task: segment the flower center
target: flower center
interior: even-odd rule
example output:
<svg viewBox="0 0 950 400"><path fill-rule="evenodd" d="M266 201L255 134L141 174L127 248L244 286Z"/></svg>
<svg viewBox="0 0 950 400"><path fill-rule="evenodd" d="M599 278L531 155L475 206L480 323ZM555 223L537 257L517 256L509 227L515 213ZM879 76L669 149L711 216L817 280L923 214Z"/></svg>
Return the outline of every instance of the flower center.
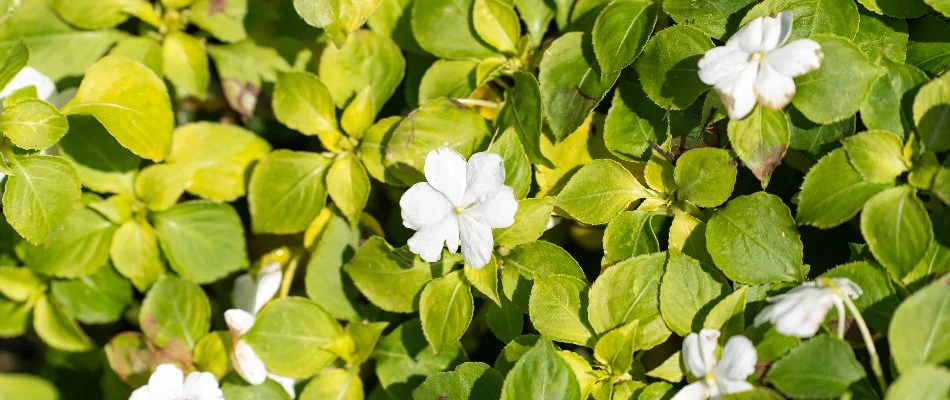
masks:
<svg viewBox="0 0 950 400"><path fill-rule="evenodd" d="M474 203L463 205L458 205L454 207L454 211L456 215L460 215L464 213L467 210L471 208L477 204L473 202Z"/></svg>
<svg viewBox="0 0 950 400"><path fill-rule="evenodd" d="M709 372L711 373L706 374L704 378L704 381L707 386L717 392L718 392L718 386L715 380L715 376L713 372Z"/></svg>
<svg viewBox="0 0 950 400"><path fill-rule="evenodd" d="M754 61L758 61L765 57L765 55L763 52L759 51L758 51L752 54L752 60Z"/></svg>

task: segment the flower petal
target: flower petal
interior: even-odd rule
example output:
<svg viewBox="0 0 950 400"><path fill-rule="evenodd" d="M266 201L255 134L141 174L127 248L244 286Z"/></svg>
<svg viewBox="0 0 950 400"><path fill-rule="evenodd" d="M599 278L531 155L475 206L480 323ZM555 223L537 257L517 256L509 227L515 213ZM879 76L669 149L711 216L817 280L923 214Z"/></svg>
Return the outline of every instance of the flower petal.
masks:
<svg viewBox="0 0 950 400"><path fill-rule="evenodd" d="M231 295L232 303L236 308L249 312L255 312L254 301L257 285L256 281L250 274L246 273L237 277L234 282Z"/></svg>
<svg viewBox="0 0 950 400"><path fill-rule="evenodd" d="M686 386L679 390L671 400L706 400L709 396L706 385L704 381L697 381Z"/></svg>
<svg viewBox="0 0 950 400"><path fill-rule="evenodd" d="M279 263L274 263L261 270L257 281L253 312L255 314L272 298L276 295L281 285L283 276L281 267Z"/></svg>
<svg viewBox="0 0 950 400"><path fill-rule="evenodd" d="M293 378L286 377L270 373L268 373L267 377L281 385L283 389L287 392L291 399L296 398L296 393L295 386L296 380Z"/></svg>
<svg viewBox="0 0 950 400"><path fill-rule="evenodd" d="M181 369L172 364L161 364L155 370L149 378L148 386L152 399L176 399L180 397L183 392L183 385L184 375Z"/></svg>
<svg viewBox="0 0 950 400"><path fill-rule="evenodd" d="M777 15L764 17L762 33L762 39L760 51L769 52L779 47L787 40L792 28L792 13L786 10L781 12Z"/></svg>
<svg viewBox="0 0 950 400"><path fill-rule="evenodd" d="M147 385L139 388L132 392L129 400L152 400L152 397L150 393Z"/></svg>
<svg viewBox="0 0 950 400"><path fill-rule="evenodd" d="M213 374L206 372L200 372L196 371L189 374L186 378L184 384L184 393L185 397L191 400L216 400L223 399L223 393L219 387L218 383Z"/></svg>
<svg viewBox="0 0 950 400"><path fill-rule="evenodd" d="M695 377L703 377L710 372L712 372L716 364L715 352L720 331L713 329L704 329L697 333L690 333L684 340L682 346L682 355L684 363L688 371Z"/></svg>
<svg viewBox="0 0 950 400"><path fill-rule="evenodd" d="M24 87L35 86L39 98L43 100L47 100L57 91L54 82L49 78L37 70L31 67L23 67L14 77L0 92L0 99L6 98L14 92Z"/></svg>
<svg viewBox="0 0 950 400"><path fill-rule="evenodd" d="M754 346L750 340L744 336L737 335L730 338L723 349L722 356L715 368L714 373L715 377L723 377L734 380L744 381L747 376L754 373L757 360L757 354Z"/></svg>
<svg viewBox="0 0 950 400"><path fill-rule="evenodd" d="M232 354L232 362L236 371L238 372L240 376L253 385L257 385L261 384L266 380L267 374L266 367L261 359L257 355L247 342L242 340L237 343Z"/></svg>
<svg viewBox="0 0 950 400"><path fill-rule="evenodd" d="M253 327L255 318L252 314L240 309L230 309L225 311L224 316L225 321L229 329L234 337L238 337L245 333Z"/></svg>
<svg viewBox="0 0 950 400"><path fill-rule="evenodd" d="M799 39L768 53L765 58L765 61L780 73L791 78L797 77L817 69L821 66L823 55L820 45L816 42L810 39Z"/></svg>
<svg viewBox="0 0 950 400"><path fill-rule="evenodd" d="M466 214L459 216L459 228L461 239L461 252L466 263L470 266L477 269L482 267L488 263L490 259L494 245L491 228L487 225Z"/></svg>
<svg viewBox="0 0 950 400"><path fill-rule="evenodd" d="M779 73L767 63L762 63L755 86L756 95L758 102L774 110L779 110L788 105L795 93L796 88L794 82L791 78Z"/></svg>
<svg viewBox="0 0 950 400"><path fill-rule="evenodd" d="M425 177L429 184L436 190L444 195L449 201L455 205L460 205L466 189L466 172L467 168L465 158L453 149L448 147L441 147L430 152L426 158L424 168Z"/></svg>
<svg viewBox="0 0 950 400"><path fill-rule="evenodd" d="M847 278L831 278L840 291L841 291L846 295L853 299L855 299L859 297L863 294L863 290L854 282Z"/></svg>
<svg viewBox="0 0 950 400"><path fill-rule="evenodd" d="M741 119L748 115L754 108L756 103L756 97L754 88L756 80L759 63L750 63L744 69L723 78L717 83L716 88L722 102L726 108L731 119Z"/></svg>
<svg viewBox="0 0 950 400"><path fill-rule="evenodd" d="M741 392L751 390L753 389L753 385L744 380L722 379L716 379L717 389L717 394L721 395L725 394Z"/></svg>
<svg viewBox="0 0 950 400"><path fill-rule="evenodd" d="M750 55L744 52L737 46L720 46L707 51L698 63L700 80L709 85L714 85L725 77L731 75L744 69L749 64Z"/></svg>
<svg viewBox="0 0 950 400"><path fill-rule="evenodd" d="M420 182L409 188L401 197L399 202L404 226L410 229L418 230L440 222L446 217L454 213L454 206L445 196L430 185L424 182Z"/></svg>
<svg viewBox="0 0 950 400"><path fill-rule="evenodd" d="M459 243L459 224L456 215L447 216L437 223L418 230L407 242L409 248L413 253L417 254L424 260L428 262L437 262L441 257L443 244L447 244L450 251L454 253L458 249Z"/></svg>
<svg viewBox="0 0 950 400"><path fill-rule="evenodd" d="M465 215L469 215L492 228L504 228L509 227L514 224L514 217L518 209L518 202L515 197L512 188L507 186L502 186L495 196L486 202L480 204L465 211Z"/></svg>
<svg viewBox="0 0 950 400"><path fill-rule="evenodd" d="M476 202L483 203L494 197L503 185L505 178L505 172L502 157L497 154L488 152L481 152L473 155L469 158L466 182L466 190L462 200L462 204L469 205Z"/></svg>

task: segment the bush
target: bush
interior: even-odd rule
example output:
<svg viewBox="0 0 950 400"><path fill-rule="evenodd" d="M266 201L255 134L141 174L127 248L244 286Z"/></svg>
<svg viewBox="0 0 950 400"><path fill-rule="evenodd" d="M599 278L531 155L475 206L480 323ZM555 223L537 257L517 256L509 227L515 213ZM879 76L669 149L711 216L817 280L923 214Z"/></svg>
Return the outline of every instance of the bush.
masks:
<svg viewBox="0 0 950 400"><path fill-rule="evenodd" d="M1 399L506 399L739 399L822 398L946 399L950 390L950 75L950 4L945 0L706 0L160 0L0 0L0 173L4 174L0 248L0 388Z"/></svg>

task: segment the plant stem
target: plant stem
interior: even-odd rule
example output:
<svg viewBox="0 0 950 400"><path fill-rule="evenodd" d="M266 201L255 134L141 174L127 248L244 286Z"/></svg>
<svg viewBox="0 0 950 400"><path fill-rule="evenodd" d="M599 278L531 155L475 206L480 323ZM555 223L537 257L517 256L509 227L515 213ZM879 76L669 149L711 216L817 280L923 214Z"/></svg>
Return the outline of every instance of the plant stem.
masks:
<svg viewBox="0 0 950 400"><path fill-rule="evenodd" d="M471 99L465 98L467 99L452 99L461 104L484 107L493 108L498 108L499 104L494 102L484 100L476 99Z"/></svg>
<svg viewBox="0 0 950 400"><path fill-rule="evenodd" d="M866 323L863 318L860 312L848 295L842 295L841 297L854 318L857 324L863 338L870 357L871 367L874 374L880 387L882 395L886 393L887 385L885 380L882 366L872 337Z"/></svg>

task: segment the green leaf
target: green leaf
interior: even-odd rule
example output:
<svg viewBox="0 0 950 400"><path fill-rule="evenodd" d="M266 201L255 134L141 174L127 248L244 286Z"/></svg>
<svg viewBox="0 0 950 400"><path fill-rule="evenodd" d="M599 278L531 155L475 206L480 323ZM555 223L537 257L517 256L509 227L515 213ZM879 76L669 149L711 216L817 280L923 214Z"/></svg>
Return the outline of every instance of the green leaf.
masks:
<svg viewBox="0 0 950 400"><path fill-rule="evenodd" d="M486 314L486 321L489 328L496 338L505 343L510 342L522 334L524 329L524 318L523 313L507 300L503 300L500 306L494 303L487 303L488 310Z"/></svg>
<svg viewBox="0 0 950 400"><path fill-rule="evenodd" d="M788 120L785 114L780 111L775 111L763 106L757 106L751 114L742 120L731 119L728 124L728 132L729 140L738 157L750 168L755 176L766 186L770 179L772 171L779 166L790 143L790 129Z"/></svg>
<svg viewBox="0 0 950 400"><path fill-rule="evenodd" d="M388 327L389 322L376 322L356 321L348 324L345 331L346 335L353 340L355 346L354 358L350 360L351 362L362 363L368 360L377 344L383 331Z"/></svg>
<svg viewBox="0 0 950 400"><path fill-rule="evenodd" d="M473 25L479 37L496 49L504 53L512 54L517 51L516 47L521 35L520 28L520 22L516 13L511 0L474 0L474 6L472 11Z"/></svg>
<svg viewBox="0 0 950 400"><path fill-rule="evenodd" d="M865 371L856 359L850 345L838 339L827 336L818 336L795 348L787 355L774 363L766 376L783 394L795 398L827 398L841 396L853 385L865 378Z"/></svg>
<svg viewBox="0 0 950 400"><path fill-rule="evenodd" d="M75 96L63 110L66 115L83 114L92 115L124 146L137 155L155 161L162 161L167 155L171 142L171 135L174 122L170 100L164 83L152 70L140 63L124 57L106 56L88 69Z"/></svg>
<svg viewBox="0 0 950 400"><path fill-rule="evenodd" d="M588 345L594 335L587 321L586 310L586 304L588 286L585 281L572 276L556 274L536 277L531 291L529 307L529 316L535 329L553 340L581 345Z"/></svg>
<svg viewBox="0 0 950 400"><path fill-rule="evenodd" d="M625 169L620 163L607 159L598 159L583 167L571 178L557 197L555 205L561 208L572 217L584 223L595 225L604 224L626 208L629 204L635 200L647 197L643 188L630 172Z"/></svg>
<svg viewBox="0 0 950 400"><path fill-rule="evenodd" d="M34 244L41 244L48 240L52 232L68 217L79 201L81 190L78 178L75 171L68 162L59 157L39 155L21 157L17 156L11 164L13 173L6 181L3 196L3 210L6 220L23 238Z"/></svg>
<svg viewBox="0 0 950 400"><path fill-rule="evenodd" d="M30 313L34 304L30 303L24 303L8 299L6 296L0 296L0 313L6 317L0 321L0 338L13 338L21 336L26 333L29 322Z"/></svg>
<svg viewBox="0 0 950 400"><path fill-rule="evenodd" d="M796 282L803 280L805 271L802 266L803 246L788 207L776 196L763 192L735 198L711 217L706 230L707 248L717 266L732 280L743 283L754 284L784 281Z"/></svg>
<svg viewBox="0 0 950 400"><path fill-rule="evenodd" d="M505 268L511 267L521 275L532 280L540 277L557 274L571 276L586 281L583 271L577 262L569 253L560 247L548 242L539 240L521 245L512 250L508 255L502 258Z"/></svg>
<svg viewBox="0 0 950 400"><path fill-rule="evenodd" d="M465 276L465 280L472 286L484 295L497 304L501 304L502 300L499 294L498 264L497 259L493 256L485 266L477 269L473 268L467 264L463 266L463 271Z"/></svg>
<svg viewBox="0 0 950 400"><path fill-rule="evenodd" d="M713 43L704 32L694 27L683 25L677 25L660 31L650 39L634 66L639 76L645 92L654 103L665 109L680 110L687 108L708 88L698 77L698 61L706 51L713 47Z"/></svg>
<svg viewBox="0 0 950 400"><path fill-rule="evenodd" d="M296 297L286 297L271 302L258 314L253 327L243 337L265 364L268 370L279 375L301 379L312 376L332 362L335 356L324 349L342 335L342 330L338 323L325 311L319 306L307 299Z"/></svg>
<svg viewBox="0 0 950 400"><path fill-rule="evenodd" d="M65 20L75 26L84 29L94 29L111 28L127 20L129 15L124 12L130 2L121 0L76 1L54 0L49 3L51 8Z"/></svg>
<svg viewBox="0 0 950 400"><path fill-rule="evenodd" d="M532 74L520 71L513 74L515 85L510 89L505 91L505 105L501 112L499 126L506 127L514 127L527 156L532 163L539 164L551 168L555 167L551 161L541 152L540 143L542 124L542 104L540 88L538 81Z"/></svg>
<svg viewBox="0 0 950 400"><path fill-rule="evenodd" d="M173 32L166 36L162 44L162 55L163 65L162 70L166 76L173 84L177 92L178 97L182 98L191 96L201 99L205 99L210 79L210 74L204 41L198 39L185 33L179 32Z"/></svg>
<svg viewBox="0 0 950 400"><path fill-rule="evenodd" d="M590 289L588 314L591 325L598 334L638 319L642 320L649 316L659 315L659 290L666 260L666 252L661 252L635 257L606 268L594 282ZM642 323L640 329L646 328Z"/></svg>
<svg viewBox="0 0 950 400"><path fill-rule="evenodd" d="M106 265L100 268L94 273L88 276L69 280L59 280L52 282L51 287L52 296L65 310L82 322L92 324L100 324L118 321L126 307L132 302L132 286L110 266Z"/></svg>
<svg viewBox="0 0 950 400"><path fill-rule="evenodd" d="M428 54L420 47L413 34L411 27L410 17L413 0L386 0L381 2L377 8L371 13L367 21L367 25L375 32L382 34L391 38L399 45L399 47L414 55L424 56Z"/></svg>
<svg viewBox="0 0 950 400"><path fill-rule="evenodd" d="M382 238L374 236L363 243L344 268L360 291L370 302L387 311L395 312L410 313L416 310L416 298L425 285L438 274L433 265L423 262L405 248L394 249Z"/></svg>
<svg viewBox="0 0 950 400"><path fill-rule="evenodd" d="M317 76L307 72L289 72L278 75L272 102L275 116L280 122L289 127L307 135L315 135L327 132L336 132L337 124L334 104L329 91Z"/></svg>
<svg viewBox="0 0 950 400"><path fill-rule="evenodd" d="M926 400L940 400L945 398L947 393L950 392L950 370L944 367L928 365L916 368L900 375L896 381L889 387L885 399L888 400L911 399Z"/></svg>
<svg viewBox="0 0 950 400"><path fill-rule="evenodd" d="M522 199L527 195L531 187L532 181L532 172L531 164L517 135L514 128L508 128L501 135L497 136L492 146L491 151L502 157L505 169L505 179L504 184L512 188L516 199Z"/></svg>
<svg viewBox="0 0 950 400"><path fill-rule="evenodd" d="M139 323L143 332L147 338L157 346L165 348L171 348L182 346L189 351L194 348L200 338L206 334L210 327L210 320L211 308L207 297L200 287L196 284L174 276L166 275L153 286L145 296L139 316Z"/></svg>
<svg viewBox="0 0 950 400"><path fill-rule="evenodd" d="M681 336L685 336L700 329L705 316L711 306L713 301L729 293L730 289L727 281L716 271L703 266L697 261L675 250L671 250L666 268L659 291L659 303L661 314L668 327Z"/></svg>
<svg viewBox="0 0 950 400"><path fill-rule="evenodd" d="M722 40L727 33L734 33L740 26L733 16L740 15L742 10L754 2L754 0L714 0L707 3L699 3L686 0L671 0L663 2L663 11L670 15L676 22L682 24L687 23L704 31L707 35Z"/></svg>
<svg viewBox="0 0 950 400"><path fill-rule="evenodd" d="M631 257L657 252L661 250L657 234L662 228L665 222L664 215L646 211L636 210L622 212L614 217L607 226L604 233L603 244L606 257L611 260L618 261L625 260Z"/></svg>
<svg viewBox="0 0 950 400"><path fill-rule="evenodd" d="M950 127L950 88L950 74L945 74L922 86L914 100L913 109L914 118L922 143L927 150L935 152L950 150L950 139L945 133Z"/></svg>
<svg viewBox="0 0 950 400"><path fill-rule="evenodd" d="M799 111L793 107L788 107L787 112L791 126L790 148L801 150L813 158L819 158L834 149L840 147L839 139L854 134L856 129L856 116L830 124L820 124L810 121Z"/></svg>
<svg viewBox="0 0 950 400"><path fill-rule="evenodd" d="M424 333L433 350L437 354L452 344L457 343L468 327L471 322L474 311L473 299L470 286L463 280L460 270L430 281L422 291L419 300L419 313Z"/></svg>
<svg viewBox="0 0 950 400"><path fill-rule="evenodd" d="M181 164L167 164L163 163L150 165L144 168L135 176L134 189L137 199L141 200L149 211L163 211L173 206L184 193L194 172L190 166Z"/></svg>
<svg viewBox="0 0 950 400"><path fill-rule="evenodd" d="M22 42L18 42L3 51L0 66L0 87L4 87L15 77L17 73L25 67L29 57L29 53L27 48Z"/></svg>
<svg viewBox="0 0 950 400"><path fill-rule="evenodd" d="M219 379L224 376L227 371L233 351L233 339L229 331L212 331L202 337L197 343L193 353L194 360L196 369L212 373Z"/></svg>
<svg viewBox="0 0 950 400"><path fill-rule="evenodd" d="M821 68L798 78L796 82L797 93L792 100L793 105L812 121L825 124L846 119L857 112L867 97L873 85L884 73L883 69L871 63L859 47L845 38L827 34L820 34L810 37L820 44L823 57ZM832 97L842 100L831 103L825 100ZM855 7L849 0L850 7Z"/></svg>
<svg viewBox="0 0 950 400"><path fill-rule="evenodd" d="M826 229L839 225L855 216L862 208L867 200L890 185L886 184L876 184L865 181L848 160L844 149L837 149L820 159L818 163L809 170L805 177L800 196L796 219L800 223Z"/></svg>
<svg viewBox="0 0 950 400"><path fill-rule="evenodd" d="M632 63L642 50L653 31L659 11L659 5L649 0L622 0L609 3L600 13L593 27L592 38L595 55L604 75L617 72Z"/></svg>
<svg viewBox="0 0 950 400"><path fill-rule="evenodd" d="M895 134L885 131L869 131L842 139L842 143L849 160L857 172L867 181L873 183L890 183L902 173L908 170L909 166L903 155L903 143Z"/></svg>
<svg viewBox="0 0 950 400"><path fill-rule="evenodd" d="M640 85L625 79L620 79L605 121L604 132L604 141L607 148L616 156L629 161L646 161L652 153L651 144L659 144L665 142L667 135L667 112L653 103L647 97Z"/></svg>
<svg viewBox="0 0 950 400"><path fill-rule="evenodd" d="M880 332L886 331L895 310L900 302L888 276L884 270L867 262L861 261L850 263L836 267L824 273L821 277L841 277L850 279L862 289L862 294L854 302L871 329Z"/></svg>
<svg viewBox="0 0 950 400"><path fill-rule="evenodd" d="M880 63L886 70L886 74L877 80L860 110L862 120L869 129L877 129L894 132L903 137L907 137L909 132L913 131L913 122L910 98L914 95L920 86L927 81L926 75L920 70L910 65L896 63L883 58Z"/></svg>
<svg viewBox="0 0 950 400"><path fill-rule="evenodd" d="M347 41L348 35L363 25L372 11L380 4L381 0L345 0L341 1L319 0L294 0L293 4L297 13L308 24L325 30L337 47L342 47Z"/></svg>
<svg viewBox="0 0 950 400"><path fill-rule="evenodd" d="M742 286L717 302L709 311L706 315L702 325L703 329L715 329L720 331L723 337L730 337L738 334L742 334L745 328L745 319L744 314L746 307L746 303L748 286Z"/></svg>
<svg viewBox="0 0 950 400"><path fill-rule="evenodd" d="M412 319L402 324L395 329L379 343L375 352L376 364L375 371L381 385L391 397L402 399L409 399L413 390L423 382L426 377L442 371L448 370L467 360L464 350L460 344L454 344L437 355L427 343L419 319Z"/></svg>
<svg viewBox="0 0 950 400"><path fill-rule="evenodd" d="M946 0L924 0L928 5L945 16L946 17L950 17L950 1Z"/></svg>
<svg viewBox="0 0 950 400"><path fill-rule="evenodd" d="M370 192L370 182L367 173L362 164L353 153L348 152L335 158L327 173L326 183L328 188L328 193L333 202L352 223L357 222L369 198Z"/></svg>
<svg viewBox="0 0 950 400"><path fill-rule="evenodd" d="M473 13L474 0L433 0L429 1L413 1L411 24L413 33L420 46L426 51L439 58L456 59L481 59L495 54L494 50L480 38L473 23L474 17Z"/></svg>
<svg viewBox="0 0 950 400"><path fill-rule="evenodd" d="M674 169L674 178L679 195L685 199L700 207L716 207L724 203L730 196L736 181L736 163L728 151L723 149L707 148L700 148L688 151L680 156Z"/></svg>
<svg viewBox="0 0 950 400"><path fill-rule="evenodd" d="M0 116L0 130L16 146L24 149L37 150L45 149L54 145L68 132L68 121L55 107L45 101L34 99L27 99L4 108L3 112Z"/></svg>
<svg viewBox="0 0 950 400"><path fill-rule="evenodd" d="M33 309L33 327L39 337L48 345L56 349L69 352L79 352L91 349L94 345L93 341L83 331L72 315L69 314L45 294L39 298Z"/></svg>
<svg viewBox="0 0 950 400"><path fill-rule="evenodd" d="M713 265L714 263L707 250L706 239L705 235L706 225L704 222L685 212L677 210L675 211L672 223L669 229L669 236L668 240L669 248L674 248L693 258L699 260L702 264Z"/></svg>
<svg viewBox="0 0 950 400"><path fill-rule="evenodd" d="M153 215L153 220L162 250L172 269L186 279L199 283L211 283L229 274L247 267L248 263L243 226L237 213L230 205L212 203L204 201L188 201Z"/></svg>
<svg viewBox="0 0 950 400"><path fill-rule="evenodd" d="M609 368L613 376L618 376L622 375L628 371L632 365L634 354L634 342L639 326L639 321L635 320L627 324L607 332L603 334L597 342L594 351L594 357L603 365Z"/></svg>
<svg viewBox="0 0 950 400"><path fill-rule="evenodd" d="M0 294L16 302L26 302L35 295L42 294L46 289L46 283L42 280L27 267L0 267Z"/></svg>
<svg viewBox="0 0 950 400"><path fill-rule="evenodd" d="M530 350L521 357L506 377L502 391L501 400L545 400L552 399L571 400L569 399L580 400L580 388L575 376L566 362L558 356L552 343L546 339L541 339Z"/></svg>
<svg viewBox="0 0 950 400"><path fill-rule="evenodd" d="M247 170L252 163L266 156L270 148L268 142L250 131L236 126L205 122L197 122L178 127L174 133L174 141L166 165L176 165L186 167L191 173L185 187L188 192L207 199L220 202L233 201L244 195ZM214 148L213 153L206 150L210 148Z"/></svg>
<svg viewBox="0 0 950 400"><path fill-rule="evenodd" d="M803 1L789 0L772 0L760 3L751 9L742 19L740 26L745 25L753 19L774 14L784 10L791 11L794 22L788 41L804 38L816 39L815 34L833 34L846 38L853 38L858 30L860 17L857 6L851 0L807 0ZM818 39L826 56L825 63L827 63L827 52L822 41Z"/></svg>
<svg viewBox="0 0 950 400"><path fill-rule="evenodd" d="M94 31L76 30L60 18L45 1L22 2L10 15L0 18L0 50L16 46L21 42L29 49L30 59L29 65L43 73L54 82L69 76L81 76L118 40L126 34L110 29Z"/></svg>
<svg viewBox="0 0 950 400"><path fill-rule="evenodd" d="M540 64L539 79L541 96L544 112L555 138L562 139L582 125L589 114L603 98L618 78L619 72L603 74L593 53L590 36L577 32L570 32L556 39L545 51Z"/></svg>
<svg viewBox="0 0 950 400"><path fill-rule="evenodd" d="M3 398L41 400L59 400L60 396L55 386L47 380L36 376L26 374L4 373L0 375L0 394Z"/></svg>
<svg viewBox="0 0 950 400"><path fill-rule="evenodd" d="M933 239L933 230L931 222L923 203L916 195L916 190L908 186L899 186L882 191L866 202L861 217L861 232L868 244L869 249L894 278L901 278L907 275L923 257Z"/></svg>
<svg viewBox="0 0 950 400"><path fill-rule="evenodd" d="M456 367L454 371L438 373L430 376L413 392L413 400L426 400L442 398L447 399L491 399L500 398L503 382L502 375L485 363L467 362Z"/></svg>
<svg viewBox="0 0 950 400"><path fill-rule="evenodd" d="M383 162L388 172L395 176L404 185L410 185L424 179L422 171L426 157L430 151L446 145L463 155L466 159L477 150L482 149L482 145L490 139L490 132L485 120L475 111L447 99L441 99L425 103L399 122L391 136L383 145ZM452 132L451 142L446 140L445 132Z"/></svg>
<svg viewBox="0 0 950 400"><path fill-rule="evenodd" d="M926 13L927 10L922 0L858 0L858 2L865 6L867 9L879 14L884 14L892 17L905 18L911 18L918 17Z"/></svg>
<svg viewBox="0 0 950 400"><path fill-rule="evenodd" d="M354 320L359 317L356 298L358 293L351 280L343 272L343 266L359 246L360 235L359 230L351 226L343 216L333 212L322 234L315 245L306 268L305 283L307 296L337 319Z"/></svg>
<svg viewBox="0 0 950 400"><path fill-rule="evenodd" d="M275 381L271 380L264 381L261 385L251 385L235 374L230 374L221 384L221 389L226 399L233 400L255 400L260 399L291 400L291 398L282 386Z"/></svg>
<svg viewBox="0 0 950 400"><path fill-rule="evenodd" d="M478 87L476 72L479 62L472 60L449 60L441 59L436 61L425 71L420 84L418 102L422 103L442 97L457 98L468 98Z"/></svg>
<svg viewBox="0 0 950 400"><path fill-rule="evenodd" d="M553 211L553 205L554 199L550 197L544 197L545 198L531 199L531 198L519 200L514 224L507 228L497 229L493 230L494 240L497 245L512 248L530 242L537 240L543 234L546 229Z"/></svg>
<svg viewBox="0 0 950 400"><path fill-rule="evenodd" d="M100 269L107 262L110 245L117 227L96 212L88 208L83 207L75 210L63 221L58 229L52 233L46 242L39 246L27 244L24 249L24 261L35 271L43 274L68 278L86 276Z"/></svg>
<svg viewBox="0 0 950 400"><path fill-rule="evenodd" d="M895 366L899 371L908 372L918 366L926 364L942 364L950 359L950 319L946 318L950 304L950 291L946 290L950 277L943 276L912 295L897 307L890 325L887 336Z"/></svg>
<svg viewBox="0 0 950 400"><path fill-rule="evenodd" d="M554 16L554 5L543 0L514 0L514 5L519 15L524 22L528 31L528 35L533 45L540 45L549 26Z"/></svg>
<svg viewBox="0 0 950 400"><path fill-rule="evenodd" d="M900 63L904 62L906 58L906 50L909 36L906 22L901 19L893 18L869 12L862 8L860 12L859 28L853 40L872 60L879 60L884 65L895 62ZM866 2L875 0L862 0Z"/></svg>
<svg viewBox="0 0 950 400"><path fill-rule="evenodd" d="M950 31L950 24L934 16L927 16L909 24L910 38L907 53L907 63L934 75L938 75L950 68L950 40L946 39Z"/></svg>
<svg viewBox="0 0 950 400"><path fill-rule="evenodd" d="M358 373L340 368L330 368L322 371L308 383L300 394L299 400L319 400L326 399L349 400L359 400L364 399L364 393L363 384Z"/></svg>
<svg viewBox="0 0 950 400"><path fill-rule="evenodd" d="M208 53L214 62L221 80L221 85L226 99L231 107L245 118L249 118L254 111L261 91L262 81L272 82L277 79L277 72L290 70L290 67L275 49L258 45L249 39L232 44L220 46L208 45Z"/></svg>
<svg viewBox="0 0 950 400"><path fill-rule="evenodd" d="M264 157L254 169L249 182L248 197L252 230L257 233L294 233L303 231L324 207L327 191L323 180L332 162L321 154L283 150L277 150Z"/></svg>
<svg viewBox="0 0 950 400"><path fill-rule="evenodd" d="M69 118L69 131L58 144L59 153L73 165L83 186L93 191L107 193L122 193L133 194L135 175L143 160L118 143L95 118L84 116L74 116Z"/></svg>
<svg viewBox="0 0 950 400"><path fill-rule="evenodd" d="M223 42L234 42L242 40L247 36L245 29L245 19L248 9L247 0L229 0L222 2L215 0L195 0L188 12L189 21Z"/></svg>

